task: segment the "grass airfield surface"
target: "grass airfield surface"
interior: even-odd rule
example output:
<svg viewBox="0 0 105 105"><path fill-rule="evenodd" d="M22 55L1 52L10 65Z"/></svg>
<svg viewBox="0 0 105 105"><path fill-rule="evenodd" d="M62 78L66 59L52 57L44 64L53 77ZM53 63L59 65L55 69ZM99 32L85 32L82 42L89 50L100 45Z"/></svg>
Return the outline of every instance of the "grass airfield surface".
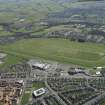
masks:
<svg viewBox="0 0 105 105"><path fill-rule="evenodd" d="M105 46L100 44L86 43L71 42L70 40L64 39L29 39L27 40L22 40L17 42L13 44L10 44L2 46L1 47L4 52L8 53L8 56L10 53L9 59L6 60L7 64L9 63L10 64L15 63L14 61L18 62L16 61L22 60L22 58L29 59L36 57L41 58L48 60L52 60L57 61L64 63L68 63L82 66L87 67L104 66L105 64ZM12 58L13 60L13 62L12 63ZM15 57L14 60L13 57L14 57Z"/></svg>

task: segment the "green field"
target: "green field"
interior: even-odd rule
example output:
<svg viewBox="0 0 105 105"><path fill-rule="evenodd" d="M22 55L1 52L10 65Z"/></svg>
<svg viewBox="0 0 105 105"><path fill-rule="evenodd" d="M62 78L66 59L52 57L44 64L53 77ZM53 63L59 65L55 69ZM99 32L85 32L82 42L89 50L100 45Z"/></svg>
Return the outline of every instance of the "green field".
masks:
<svg viewBox="0 0 105 105"><path fill-rule="evenodd" d="M30 93L24 93L21 101L21 105L26 105L28 102L30 97Z"/></svg>
<svg viewBox="0 0 105 105"><path fill-rule="evenodd" d="M4 60L5 64L4 62L1 66L0 64L0 68L6 67L12 64L17 64L15 63L23 62L25 59L20 56L12 55L13 54L8 54L6 58Z"/></svg>
<svg viewBox="0 0 105 105"><path fill-rule="evenodd" d="M105 105L105 103L104 103L100 105Z"/></svg>
<svg viewBox="0 0 105 105"><path fill-rule="evenodd" d="M43 58L47 60L52 60L61 62L65 63L69 63L86 67L103 66L105 65L105 46L100 44L85 43L71 42L70 40L62 39L30 39L26 40L22 40L17 42L16 43L2 46L1 47L3 51L11 55L6 61L7 63L11 64L21 60L24 58L27 59L39 57L37 58Z"/></svg>
<svg viewBox="0 0 105 105"><path fill-rule="evenodd" d="M34 88L32 89L38 90L36 89L43 88L45 87L45 84L40 82L41 83L37 82L39 83L35 82L37 83L33 83L32 87Z"/></svg>

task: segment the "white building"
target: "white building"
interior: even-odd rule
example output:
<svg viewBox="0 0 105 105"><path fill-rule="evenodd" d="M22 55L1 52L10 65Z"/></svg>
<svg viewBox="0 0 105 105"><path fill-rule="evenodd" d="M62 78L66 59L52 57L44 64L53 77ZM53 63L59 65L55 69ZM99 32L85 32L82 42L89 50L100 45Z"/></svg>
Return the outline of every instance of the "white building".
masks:
<svg viewBox="0 0 105 105"><path fill-rule="evenodd" d="M100 70L104 67L97 67L97 69L101 69Z"/></svg>
<svg viewBox="0 0 105 105"><path fill-rule="evenodd" d="M50 66L50 64L41 62L39 61L34 60L30 60L28 63L33 69L37 69L44 70L48 69Z"/></svg>
<svg viewBox="0 0 105 105"><path fill-rule="evenodd" d="M25 21L25 19L21 19L18 21L23 22Z"/></svg>
<svg viewBox="0 0 105 105"><path fill-rule="evenodd" d="M2 61L7 55L8 54L0 53L0 64L1 64L5 63Z"/></svg>
<svg viewBox="0 0 105 105"><path fill-rule="evenodd" d="M32 65L32 66L36 68L44 69L45 65L46 64L39 63L37 62Z"/></svg>
<svg viewBox="0 0 105 105"><path fill-rule="evenodd" d="M96 75L101 75L101 73L102 72L98 71L97 70Z"/></svg>
<svg viewBox="0 0 105 105"><path fill-rule="evenodd" d="M0 59L4 59L2 58L6 57L6 54L2 53L0 53Z"/></svg>
<svg viewBox="0 0 105 105"><path fill-rule="evenodd" d="M34 91L33 94L35 97L38 97L46 93L46 90L44 88L40 88L40 89Z"/></svg>
<svg viewBox="0 0 105 105"><path fill-rule="evenodd" d="M0 60L0 64L3 64L2 60L1 62Z"/></svg>

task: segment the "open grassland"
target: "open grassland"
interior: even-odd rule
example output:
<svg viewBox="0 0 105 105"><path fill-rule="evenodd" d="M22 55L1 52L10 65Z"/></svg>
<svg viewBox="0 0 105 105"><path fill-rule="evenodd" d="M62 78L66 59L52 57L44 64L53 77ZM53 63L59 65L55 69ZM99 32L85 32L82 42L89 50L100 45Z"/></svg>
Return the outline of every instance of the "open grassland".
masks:
<svg viewBox="0 0 105 105"><path fill-rule="evenodd" d="M2 64L1 63L0 68L6 67L12 64L17 64L15 63L23 62L25 59L23 57L14 55L9 53L5 58L3 61L6 62Z"/></svg>
<svg viewBox="0 0 105 105"><path fill-rule="evenodd" d="M12 55L14 56L10 56L10 57L6 62L10 64L11 61L12 63L17 60L18 61L24 58L28 59L36 57L42 58L48 60L53 60L65 63L69 63L86 67L103 66L105 65L105 45L96 44L88 43L84 43L72 42L68 40L64 39L30 39L26 40L22 40L17 42L16 43L3 46L1 46L2 50L7 53ZM15 59L14 57L15 55ZM13 58L13 62L12 60Z"/></svg>
<svg viewBox="0 0 105 105"><path fill-rule="evenodd" d="M28 102L30 97L30 93L24 93L21 101L21 105L26 105Z"/></svg>
<svg viewBox="0 0 105 105"><path fill-rule="evenodd" d="M32 87L37 90L37 89L42 88L46 87L45 86L45 84L43 83L33 83L33 86Z"/></svg>

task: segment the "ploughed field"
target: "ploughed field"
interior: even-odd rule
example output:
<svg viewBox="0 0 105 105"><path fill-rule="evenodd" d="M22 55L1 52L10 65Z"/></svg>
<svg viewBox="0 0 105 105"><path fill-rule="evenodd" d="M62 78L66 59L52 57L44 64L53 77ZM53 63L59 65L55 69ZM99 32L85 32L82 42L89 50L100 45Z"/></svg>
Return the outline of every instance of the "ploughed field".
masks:
<svg viewBox="0 0 105 105"><path fill-rule="evenodd" d="M61 62L66 63L68 63L82 66L86 67L103 66L105 65L105 45L97 44L87 43L83 43L73 42L69 40L65 39L29 39L25 40L26 39L19 41L13 44L9 44L7 45L1 46L2 50L10 55L8 61L5 61L9 63L9 60L13 63L17 60L13 60L13 62L10 60L11 58L12 60L14 56L18 61L22 59L22 58L28 59L36 57L41 58L48 60L52 60ZM19 59L20 57L21 59Z"/></svg>

